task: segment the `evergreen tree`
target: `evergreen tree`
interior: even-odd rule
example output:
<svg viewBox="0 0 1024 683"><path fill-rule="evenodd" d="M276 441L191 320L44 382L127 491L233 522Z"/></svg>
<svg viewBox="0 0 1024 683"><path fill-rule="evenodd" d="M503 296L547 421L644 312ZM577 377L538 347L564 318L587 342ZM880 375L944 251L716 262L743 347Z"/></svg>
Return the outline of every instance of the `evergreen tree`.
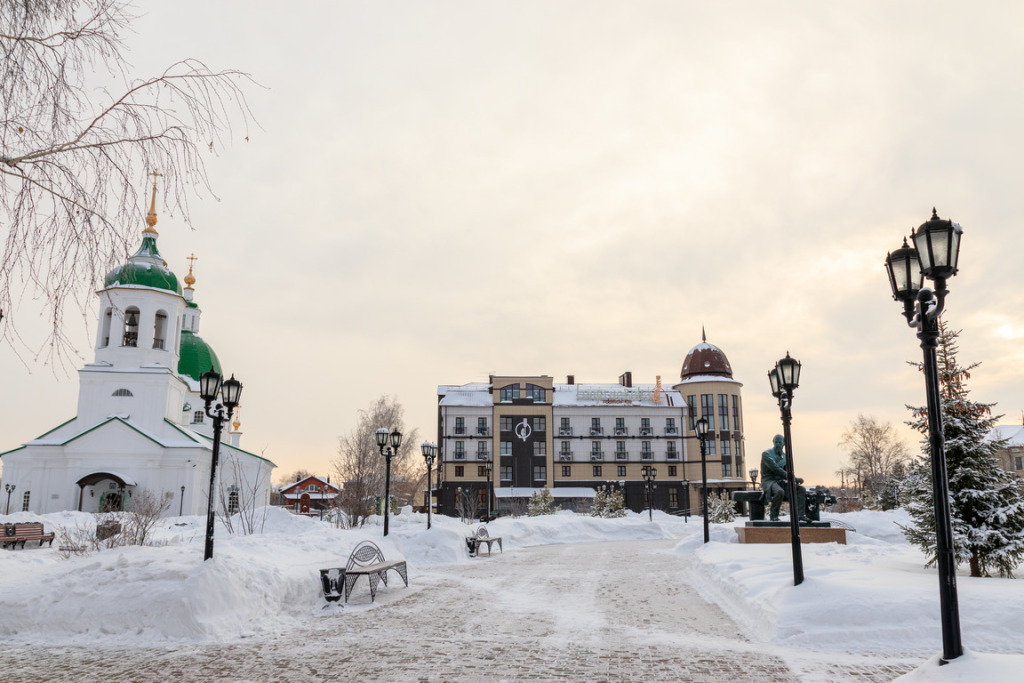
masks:
<svg viewBox="0 0 1024 683"><path fill-rule="evenodd" d="M989 576L993 570L1007 578L1024 557L1024 483L1000 467L996 454L1002 445L1000 441L986 439L1001 416L992 416L992 405L969 400L966 382L978 364L960 367L957 360L959 331L952 331L940 320L937 354L942 418L948 477L955 563L968 563L972 576ZM923 433L922 456L911 465L901 488L913 523L903 530L909 541L923 549L927 556L929 566L936 561L936 541L926 407L908 407L914 416L907 424Z"/></svg>
<svg viewBox="0 0 1024 683"><path fill-rule="evenodd" d="M606 491L602 489L598 489L595 495L592 511L592 516L599 517L613 518L622 517L626 514L622 492L615 490Z"/></svg>
<svg viewBox="0 0 1024 683"><path fill-rule="evenodd" d="M528 512L529 516L537 516L553 514L555 511L554 499L549 489L546 487L532 494L529 504Z"/></svg>
<svg viewBox="0 0 1024 683"><path fill-rule="evenodd" d="M709 495L708 500L708 520L713 523L726 523L734 521L736 517L735 505L732 501L728 492L723 491L716 495Z"/></svg>

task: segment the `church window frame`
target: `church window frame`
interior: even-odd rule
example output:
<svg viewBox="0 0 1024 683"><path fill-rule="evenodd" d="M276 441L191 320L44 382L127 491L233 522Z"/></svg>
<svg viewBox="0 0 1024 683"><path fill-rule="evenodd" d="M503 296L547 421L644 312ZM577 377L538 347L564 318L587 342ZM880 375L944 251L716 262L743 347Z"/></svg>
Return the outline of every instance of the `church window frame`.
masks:
<svg viewBox="0 0 1024 683"><path fill-rule="evenodd" d="M30 510L31 491L25 491L23 498L22 512L29 512Z"/></svg>
<svg viewBox="0 0 1024 683"><path fill-rule="evenodd" d="M167 350L168 315L165 310L161 309L156 312L154 319L154 333L152 349Z"/></svg>
<svg viewBox="0 0 1024 683"><path fill-rule="evenodd" d="M203 424L205 416L204 411L198 410L193 413L193 417L192 424Z"/></svg>
<svg viewBox="0 0 1024 683"><path fill-rule="evenodd" d="M129 389L125 388L119 388L110 395L113 397L133 397L133 393Z"/></svg>
<svg viewBox="0 0 1024 683"><path fill-rule="evenodd" d="M122 337L122 347L137 348L139 339L139 333L141 313L138 307L131 306L125 309Z"/></svg>

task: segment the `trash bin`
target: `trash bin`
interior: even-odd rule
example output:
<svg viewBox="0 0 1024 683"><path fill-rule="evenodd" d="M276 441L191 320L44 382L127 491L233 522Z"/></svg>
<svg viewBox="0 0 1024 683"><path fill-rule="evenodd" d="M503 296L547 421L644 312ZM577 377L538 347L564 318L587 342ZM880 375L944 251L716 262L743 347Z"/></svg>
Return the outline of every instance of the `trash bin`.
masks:
<svg viewBox="0 0 1024 683"><path fill-rule="evenodd" d="M96 527L96 538L100 541L105 540L121 533L122 528L120 522L113 520L98 523Z"/></svg>
<svg viewBox="0 0 1024 683"><path fill-rule="evenodd" d="M320 569L320 576L325 599L329 602L337 602L342 596L343 588L344 584L345 570L341 568Z"/></svg>
<svg viewBox="0 0 1024 683"><path fill-rule="evenodd" d="M477 555L478 543L478 539L474 536L464 538L466 542L469 552L470 557L474 557Z"/></svg>

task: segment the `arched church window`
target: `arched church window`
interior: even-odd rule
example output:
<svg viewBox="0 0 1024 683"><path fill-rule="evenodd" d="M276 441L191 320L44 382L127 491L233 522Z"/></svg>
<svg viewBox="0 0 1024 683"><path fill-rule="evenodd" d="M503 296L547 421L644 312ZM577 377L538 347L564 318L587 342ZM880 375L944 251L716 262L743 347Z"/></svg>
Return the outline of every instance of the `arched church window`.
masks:
<svg viewBox="0 0 1024 683"><path fill-rule="evenodd" d="M238 492L234 491L229 493L228 504L228 514L236 514L239 510L239 497Z"/></svg>
<svg viewBox="0 0 1024 683"><path fill-rule="evenodd" d="M109 346L110 340L110 335L112 316L112 309L108 307L105 312L102 322L102 331L100 337L102 341L102 347L105 347Z"/></svg>
<svg viewBox="0 0 1024 683"><path fill-rule="evenodd" d="M117 397L132 397L133 393L129 390L125 388L120 388L113 392L112 396Z"/></svg>
<svg viewBox="0 0 1024 683"><path fill-rule="evenodd" d="M161 310L156 313L155 319L153 349L166 349L167 329L167 313Z"/></svg>
<svg viewBox="0 0 1024 683"><path fill-rule="evenodd" d="M30 491L25 491L23 498L23 505L22 512L29 512L30 500Z"/></svg>
<svg viewBox="0 0 1024 683"><path fill-rule="evenodd" d="M138 342L139 320L139 309L135 307L129 307L125 313L125 319L122 346L129 347L137 347Z"/></svg>

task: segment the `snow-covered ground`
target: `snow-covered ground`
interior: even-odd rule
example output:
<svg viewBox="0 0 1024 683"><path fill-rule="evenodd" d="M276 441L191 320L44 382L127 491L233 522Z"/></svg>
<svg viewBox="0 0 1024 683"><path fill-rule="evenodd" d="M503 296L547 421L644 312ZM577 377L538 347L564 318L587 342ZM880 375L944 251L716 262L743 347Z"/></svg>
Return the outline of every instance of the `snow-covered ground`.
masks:
<svg viewBox="0 0 1024 683"><path fill-rule="evenodd" d="M425 516L406 511L391 518L391 535L382 539L380 521L358 530L343 530L277 509L268 509L262 534L234 535L218 525L214 561L202 563L205 517L163 519L153 533L153 546L116 548L85 556L64 557L57 546L0 552L0 647L99 645L150 647L271 637L329 613L319 589L319 568L342 566L352 548L363 539L375 540L388 558L405 557L414 587L436 570L470 562L463 537L474 528L438 515L428 533ZM712 525L712 542L704 546L700 518L685 520L656 512L652 523L645 514L610 520L566 513L536 518L500 519L488 525L491 535L502 537L505 550L550 544L661 539L676 541L673 552L693 556L685 577L704 598L722 607L735 621L748 641L765 650L798 647L824 653L918 657L922 668L904 678L913 681L1016 681L1024 664L1021 641L1024 586L1015 580L958 578L962 631L966 655L940 668L936 654L941 648L937 574L923 567L923 555L905 542L895 523L907 521L900 513L863 512L832 516L858 529L848 534L848 545L804 544L805 583L793 587L790 545L739 545L731 525ZM42 521L48 530L94 525L93 515L70 513L39 516L19 513L0 517L0 522ZM401 598L386 603L392 612L401 611ZM365 601L349 607L370 610L380 607ZM583 612L568 616L580 622L589 618Z"/></svg>

